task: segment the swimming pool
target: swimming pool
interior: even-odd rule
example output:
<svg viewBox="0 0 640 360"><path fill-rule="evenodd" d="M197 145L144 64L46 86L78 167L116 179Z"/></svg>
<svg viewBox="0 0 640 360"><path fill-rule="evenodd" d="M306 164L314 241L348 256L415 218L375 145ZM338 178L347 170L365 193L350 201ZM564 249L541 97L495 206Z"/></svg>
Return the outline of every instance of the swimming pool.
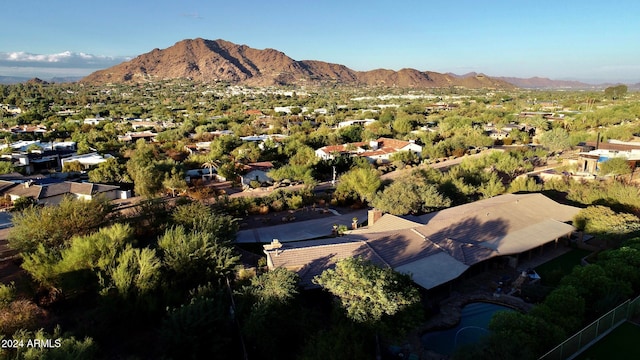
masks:
<svg viewBox="0 0 640 360"><path fill-rule="evenodd" d="M479 341L482 336L489 334L488 325L494 313L498 311L507 310L514 311L511 308L504 306L491 303L481 302L474 302L466 305L462 308L460 322L457 327L440 331L429 332L423 335L421 339L424 348L445 355L451 355L457 347L468 344L472 344Z"/></svg>

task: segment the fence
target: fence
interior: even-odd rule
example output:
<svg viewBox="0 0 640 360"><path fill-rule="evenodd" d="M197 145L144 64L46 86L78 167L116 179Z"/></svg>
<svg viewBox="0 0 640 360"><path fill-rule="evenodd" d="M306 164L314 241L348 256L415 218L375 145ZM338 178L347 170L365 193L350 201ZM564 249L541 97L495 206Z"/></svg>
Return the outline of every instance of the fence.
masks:
<svg viewBox="0 0 640 360"><path fill-rule="evenodd" d="M610 332L626 321L631 318L640 307L640 296L632 300L628 300L621 304L598 319L541 357L540 360L559 360L570 359L577 355Z"/></svg>

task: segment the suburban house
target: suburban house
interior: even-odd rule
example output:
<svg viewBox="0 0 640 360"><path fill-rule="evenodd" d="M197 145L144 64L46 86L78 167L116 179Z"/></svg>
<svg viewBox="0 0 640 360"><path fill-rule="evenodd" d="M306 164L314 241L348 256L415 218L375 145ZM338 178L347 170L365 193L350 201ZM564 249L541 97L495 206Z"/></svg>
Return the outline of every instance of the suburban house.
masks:
<svg viewBox="0 0 640 360"><path fill-rule="evenodd" d="M625 158L632 170L640 165L640 142L626 142L614 140L610 140L606 142L599 142L601 141L581 143L577 145L582 151L578 154L577 167L577 173L593 175L597 174L599 170L599 164L612 158Z"/></svg>
<svg viewBox="0 0 640 360"><path fill-rule="evenodd" d="M155 137L157 133L150 131L146 131L132 132L128 132L124 135L118 135L118 139L119 141L130 142L134 142L138 140L139 139L143 139L148 142L152 141Z"/></svg>
<svg viewBox="0 0 640 360"><path fill-rule="evenodd" d="M261 184L267 183L271 183L274 181L267 174L274 166L271 162L265 161L264 162L250 163L245 165L244 168L245 174L241 176L241 181L243 186L250 186L251 181L257 181Z"/></svg>
<svg viewBox="0 0 640 360"><path fill-rule="evenodd" d="M378 121L374 119L364 119L362 120L348 120L340 122L337 124L337 128L341 128L353 125L368 126Z"/></svg>
<svg viewBox="0 0 640 360"><path fill-rule="evenodd" d="M324 160L334 159L337 156L355 156L364 157L373 162L377 161L388 162L391 156L395 153L405 151L409 151L414 153L420 157L422 151L422 147L411 140L407 141L387 138L381 138L368 142L359 142L340 145L332 145L323 147L315 150L316 156Z"/></svg>
<svg viewBox="0 0 640 360"><path fill-rule="evenodd" d="M125 192L120 191L118 186L88 183L66 182L38 185L28 181L21 184L0 180L0 187L4 196L9 197L12 202L20 198L33 198L38 204L47 205L56 205L60 203L65 196L71 196L77 199L90 200L99 195L104 195L107 199L112 200L123 197Z"/></svg>
<svg viewBox="0 0 640 360"><path fill-rule="evenodd" d="M142 128L151 128L156 129L160 128L160 129L164 128L164 126L158 122L154 121L136 119L130 122L131 126L134 131L137 131Z"/></svg>
<svg viewBox="0 0 640 360"><path fill-rule="evenodd" d="M22 113L22 112L21 108L18 107L13 105L7 104L0 104L0 109L1 109L13 115L18 115Z"/></svg>
<svg viewBox="0 0 640 360"><path fill-rule="evenodd" d="M109 154L101 155L96 152L86 153L88 154L76 155L72 156L61 159L61 164L63 168L66 163L74 162L78 162L84 170L94 167L103 162L107 161L107 159L114 157Z"/></svg>
<svg viewBox="0 0 640 360"><path fill-rule="evenodd" d="M2 129L2 131L5 131L10 132L14 134L33 134L31 135L42 134L48 132L46 126L42 125L17 125L7 129Z"/></svg>
<svg viewBox="0 0 640 360"><path fill-rule="evenodd" d="M599 170L599 164L613 158L625 158L631 169L635 169L640 163L640 150L623 151L599 149L579 153L577 164L578 162L577 171L579 173L596 174Z"/></svg>
<svg viewBox="0 0 640 360"><path fill-rule="evenodd" d="M502 140L508 137L513 130L524 131L528 132L531 137L534 133L533 129L521 124L506 124L500 127L498 127L491 123L489 123L484 126L484 130L488 135L491 138L495 140Z"/></svg>
<svg viewBox="0 0 640 360"><path fill-rule="evenodd" d="M84 124L91 125L97 125L102 122L110 119L105 118L100 116L97 116L93 118L85 118L83 121Z"/></svg>
<svg viewBox="0 0 640 360"><path fill-rule="evenodd" d="M39 141L19 141L8 145L6 144L0 145L0 149L10 148L12 153L4 154L1 157L12 162L14 166L20 167L25 174L30 174L58 169L61 167L61 159L75 154L76 146L76 142L58 142L42 143Z"/></svg>
<svg viewBox="0 0 640 360"><path fill-rule="evenodd" d="M314 287L312 279L326 269L333 267L338 260L349 257L360 256L382 266L388 266L399 272L411 275L414 282L428 290L442 286L456 280L464 274L487 269L489 265L518 267L520 261L556 246L561 238L569 237L576 229L570 223L580 209L575 207L560 204L539 193L524 194L507 194L419 216L402 217L380 213L374 210L369 213L369 225L365 228L354 230L344 236L330 239L290 242L266 245L264 250L269 269L284 267L300 274L304 288Z"/></svg>

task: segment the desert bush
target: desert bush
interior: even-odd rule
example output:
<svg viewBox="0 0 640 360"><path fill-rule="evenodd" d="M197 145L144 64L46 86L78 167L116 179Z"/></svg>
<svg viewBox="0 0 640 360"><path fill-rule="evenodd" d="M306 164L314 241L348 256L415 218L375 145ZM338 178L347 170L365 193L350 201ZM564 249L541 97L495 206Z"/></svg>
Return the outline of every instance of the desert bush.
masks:
<svg viewBox="0 0 640 360"><path fill-rule="evenodd" d="M3 284L0 284L0 309L7 307L15 298L15 286L13 282L12 283L7 285Z"/></svg>
<svg viewBox="0 0 640 360"><path fill-rule="evenodd" d="M27 300L15 300L0 310L0 333L10 335L21 329L35 329L39 324L40 319L44 318L45 312L34 303Z"/></svg>

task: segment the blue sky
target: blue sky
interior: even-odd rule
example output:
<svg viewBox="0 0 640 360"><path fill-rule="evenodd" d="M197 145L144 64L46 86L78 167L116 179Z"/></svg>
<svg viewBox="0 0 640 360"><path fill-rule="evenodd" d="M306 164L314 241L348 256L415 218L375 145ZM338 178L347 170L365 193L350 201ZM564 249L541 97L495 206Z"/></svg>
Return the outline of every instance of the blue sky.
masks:
<svg viewBox="0 0 640 360"><path fill-rule="evenodd" d="M544 77L555 79L575 79L590 82L640 83L640 1L551 1L541 0L481 1L475 0L423 1L273 0L269 1L143 0L17 0L2 2L2 35L0 39L0 75L55 74L84 75L158 48L166 48L181 40L189 38L222 39L260 49L274 48L297 60L312 59L342 64L356 70L415 68L422 71L450 72L461 74L473 71L493 76Z"/></svg>

